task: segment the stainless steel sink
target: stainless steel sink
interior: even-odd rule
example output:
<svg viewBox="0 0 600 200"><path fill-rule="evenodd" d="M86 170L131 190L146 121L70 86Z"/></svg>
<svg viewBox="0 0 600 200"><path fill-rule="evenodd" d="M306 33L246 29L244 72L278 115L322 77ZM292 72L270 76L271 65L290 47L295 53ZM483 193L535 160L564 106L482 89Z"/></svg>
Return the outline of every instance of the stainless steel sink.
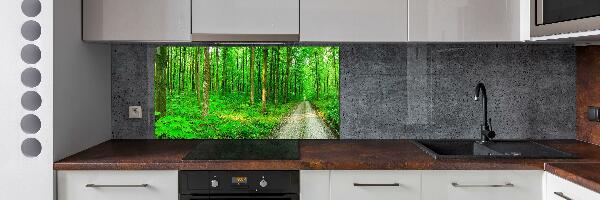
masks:
<svg viewBox="0 0 600 200"><path fill-rule="evenodd" d="M412 142L428 154L437 159L449 159L494 158L508 158L553 159L563 159L576 158L573 154L555 149L551 147L530 141L495 141L484 143L480 143L474 140L413 140Z"/></svg>

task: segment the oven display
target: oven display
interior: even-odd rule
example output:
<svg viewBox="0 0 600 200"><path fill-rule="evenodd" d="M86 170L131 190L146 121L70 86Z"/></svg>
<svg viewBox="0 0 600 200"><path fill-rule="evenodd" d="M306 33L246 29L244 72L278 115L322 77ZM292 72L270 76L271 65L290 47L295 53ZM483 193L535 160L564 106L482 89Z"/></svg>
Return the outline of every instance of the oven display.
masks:
<svg viewBox="0 0 600 200"><path fill-rule="evenodd" d="M248 182L248 178L246 177L232 177L232 184L239 185L246 185Z"/></svg>

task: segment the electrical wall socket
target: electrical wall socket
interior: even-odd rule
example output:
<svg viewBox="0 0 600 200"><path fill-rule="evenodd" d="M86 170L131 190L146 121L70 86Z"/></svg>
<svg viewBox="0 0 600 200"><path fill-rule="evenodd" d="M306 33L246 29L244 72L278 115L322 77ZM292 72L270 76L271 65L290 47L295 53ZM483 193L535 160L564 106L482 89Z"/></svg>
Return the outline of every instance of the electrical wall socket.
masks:
<svg viewBox="0 0 600 200"><path fill-rule="evenodd" d="M142 117L142 107L140 106L129 106L129 118L132 119L141 119Z"/></svg>

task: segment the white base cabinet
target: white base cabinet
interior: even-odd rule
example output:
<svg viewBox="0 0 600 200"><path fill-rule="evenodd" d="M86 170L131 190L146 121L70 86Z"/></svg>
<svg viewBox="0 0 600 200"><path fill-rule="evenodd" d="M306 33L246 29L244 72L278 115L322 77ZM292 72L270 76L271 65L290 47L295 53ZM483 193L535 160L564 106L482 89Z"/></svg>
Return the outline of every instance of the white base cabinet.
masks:
<svg viewBox="0 0 600 200"><path fill-rule="evenodd" d="M331 171L331 200L363 200L367 199L386 200L419 200L421 193L421 177L419 171L366 171Z"/></svg>
<svg viewBox="0 0 600 200"><path fill-rule="evenodd" d="M570 200L568 199L575 200L600 200L600 194L583 187L571 182L552 174L546 172L545 176L546 188L544 193L545 197L545 200Z"/></svg>
<svg viewBox="0 0 600 200"><path fill-rule="evenodd" d="M313 171L300 171L301 177L301 191L300 200L363 200L367 199L382 200L479 200L483 199L490 200L544 200L544 172L537 170L333 170L329 171L325 170Z"/></svg>
<svg viewBox="0 0 600 200"><path fill-rule="evenodd" d="M305 200L330 200L330 170L304 170L300 172L300 199Z"/></svg>
<svg viewBox="0 0 600 200"><path fill-rule="evenodd" d="M57 200L130 200L134 199L145 200L178 200L178 171L130 171L122 170L100 171L97 170L91 171L80 170L82 171L57 171Z"/></svg>
<svg viewBox="0 0 600 200"><path fill-rule="evenodd" d="M492 171L484 170L468 170L470 171L454 170L450 171L443 170L439 171L423 171L422 178L422 200L478 200L482 199L491 200L542 200L542 187L543 171L516 171L496 170Z"/></svg>
<svg viewBox="0 0 600 200"><path fill-rule="evenodd" d="M546 172L534 170L362 170L302 170L300 174L300 200L363 200L367 199L388 200L515 200L600 200L600 194ZM107 171L99 170L87 171L82 169L73 171L57 171L57 200L129 200L133 199L154 200L178 200L178 172L173 170L148 170L136 171L114 170Z"/></svg>

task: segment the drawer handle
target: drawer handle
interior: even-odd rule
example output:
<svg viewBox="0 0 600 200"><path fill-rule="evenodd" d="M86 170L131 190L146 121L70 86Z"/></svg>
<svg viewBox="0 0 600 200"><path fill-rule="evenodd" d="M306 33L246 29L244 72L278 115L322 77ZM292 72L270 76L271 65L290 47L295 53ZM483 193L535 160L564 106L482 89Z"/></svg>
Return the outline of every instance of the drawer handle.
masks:
<svg viewBox="0 0 600 200"><path fill-rule="evenodd" d="M560 192L554 192L554 194L566 200L573 200L573 199L565 195L564 193Z"/></svg>
<svg viewBox="0 0 600 200"><path fill-rule="evenodd" d="M383 184L371 184L357 183L352 184L356 187L387 187L400 186L400 184L399 183Z"/></svg>
<svg viewBox="0 0 600 200"><path fill-rule="evenodd" d="M465 188L469 188L486 187L491 187L495 188L500 187L514 187L514 184L510 183L508 183L500 185L490 184L492 185L463 185L456 183L452 183L450 184L454 187Z"/></svg>
<svg viewBox="0 0 600 200"><path fill-rule="evenodd" d="M148 184L130 185L108 185L90 184L86 184L85 187L98 188L136 188L140 187L144 188L149 186Z"/></svg>

